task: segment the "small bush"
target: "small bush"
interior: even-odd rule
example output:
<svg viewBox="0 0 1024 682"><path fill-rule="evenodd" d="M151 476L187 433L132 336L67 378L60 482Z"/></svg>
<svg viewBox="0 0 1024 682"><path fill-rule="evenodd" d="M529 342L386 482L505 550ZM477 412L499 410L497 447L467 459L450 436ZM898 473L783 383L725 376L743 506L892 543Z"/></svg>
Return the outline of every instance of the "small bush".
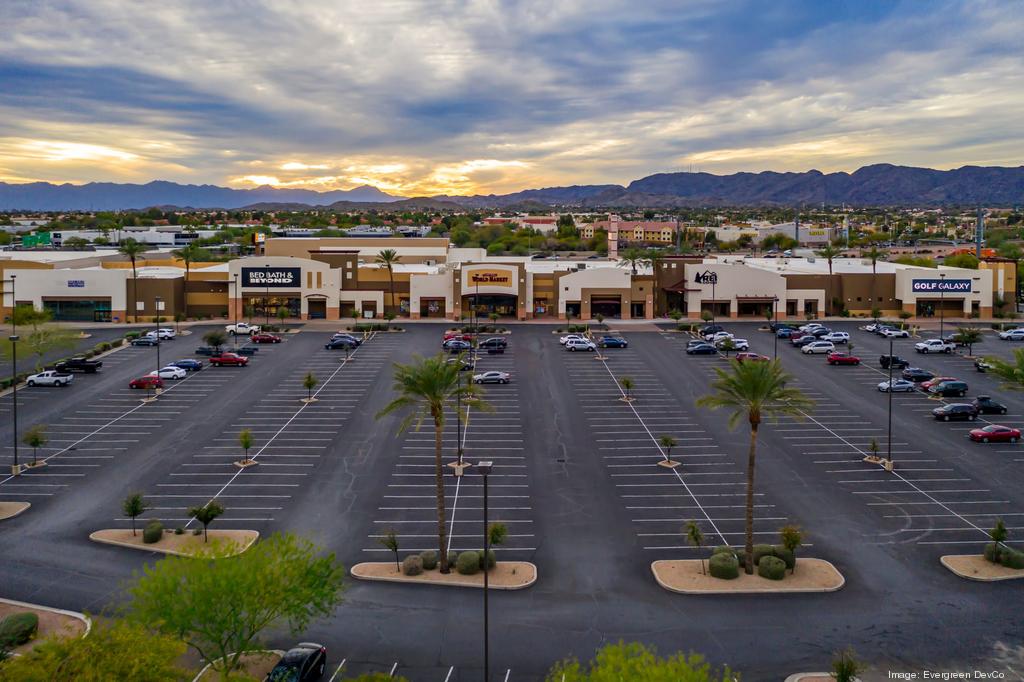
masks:
<svg viewBox="0 0 1024 682"><path fill-rule="evenodd" d="M402 560L402 573L407 576L414 576L422 574L423 570L423 561L419 555L409 555Z"/></svg>
<svg viewBox="0 0 1024 682"><path fill-rule="evenodd" d="M198 536L202 535L202 531L203 532L201 528L195 528L197 529L193 529L192 533L194 536Z"/></svg>
<svg viewBox="0 0 1024 682"><path fill-rule="evenodd" d="M438 562L438 556L436 551L432 550L427 550L420 553L420 558L422 562L422 566L424 570L433 570L437 568Z"/></svg>
<svg viewBox="0 0 1024 682"><path fill-rule="evenodd" d="M795 565L795 554L781 545L775 545L773 548L773 556L774 556L780 559L784 562L787 569L793 569Z"/></svg>
<svg viewBox="0 0 1024 682"><path fill-rule="evenodd" d="M38 629L38 617L35 613L27 612L13 613L0 621L0 642L9 647L19 646L31 640L35 635Z"/></svg>
<svg viewBox="0 0 1024 682"><path fill-rule="evenodd" d="M712 551L712 555L721 554L730 554L735 557L737 556L736 550L730 546L716 546Z"/></svg>
<svg viewBox="0 0 1024 682"><path fill-rule="evenodd" d="M997 563L997 547L996 543L992 542L986 544L984 548L983 555L986 560L990 562Z"/></svg>
<svg viewBox="0 0 1024 682"><path fill-rule="evenodd" d="M762 557L767 556L774 556L774 546L767 544L757 544L753 546L753 552L752 559L755 566L758 565Z"/></svg>
<svg viewBox="0 0 1024 682"><path fill-rule="evenodd" d="M141 333L137 331L132 331L125 334L125 339L132 340L139 338L141 335Z"/></svg>
<svg viewBox="0 0 1024 682"><path fill-rule="evenodd" d="M466 551L459 554L456 563L456 569L459 574L466 575L475 575L480 569L480 558L479 553L472 551Z"/></svg>
<svg viewBox="0 0 1024 682"><path fill-rule="evenodd" d="M163 532L163 527L161 521L153 520L146 525L143 531L143 541L147 544L152 544L157 542L162 538Z"/></svg>
<svg viewBox="0 0 1024 682"><path fill-rule="evenodd" d="M708 569L712 577L728 580L739 578L739 562L735 554L723 552L717 552L712 555L708 563Z"/></svg>
<svg viewBox="0 0 1024 682"><path fill-rule="evenodd" d="M1024 552L1008 548L1002 550L1001 557L1001 562L1003 566L1013 569L1024 569Z"/></svg>
<svg viewBox="0 0 1024 682"><path fill-rule="evenodd" d="M184 532L184 528L178 527L174 529L174 534L177 535L183 535L185 531Z"/></svg>
<svg viewBox="0 0 1024 682"><path fill-rule="evenodd" d="M758 575L764 578L772 580L783 580L786 569L786 563L781 559L775 556L769 555L763 555L758 565Z"/></svg>
<svg viewBox="0 0 1024 682"><path fill-rule="evenodd" d="M449 551L447 554L447 559L449 567L453 567L456 565L458 558L458 552L454 551Z"/></svg>
<svg viewBox="0 0 1024 682"><path fill-rule="evenodd" d="M496 555L494 550L488 550L487 555L487 570L493 569L496 563ZM480 555L480 567L483 571L484 567L484 559L482 553Z"/></svg>

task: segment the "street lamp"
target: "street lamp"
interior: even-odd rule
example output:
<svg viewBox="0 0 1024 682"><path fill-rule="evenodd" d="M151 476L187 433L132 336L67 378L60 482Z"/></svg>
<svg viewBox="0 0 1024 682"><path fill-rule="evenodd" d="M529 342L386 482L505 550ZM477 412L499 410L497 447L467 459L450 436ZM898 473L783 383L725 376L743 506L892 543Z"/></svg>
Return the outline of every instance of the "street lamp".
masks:
<svg viewBox="0 0 1024 682"><path fill-rule="evenodd" d="M160 330L160 314L162 301L162 297L158 296L155 296L155 306L157 314L155 318L156 330L155 332L156 336L157 375L159 379L159 370L161 369L160 358L161 335Z"/></svg>
<svg viewBox="0 0 1024 682"><path fill-rule="evenodd" d="M241 303L238 286L239 284L239 277L238 273L233 274L234 299L232 304L234 321L234 332L232 333L233 349L237 351L238 310Z"/></svg>
<svg viewBox="0 0 1024 682"><path fill-rule="evenodd" d="M887 458L886 469L893 470L892 447L892 404L893 388L892 384L893 380L893 337L890 336L889 362L888 365L888 412L887 438Z"/></svg>
<svg viewBox="0 0 1024 682"><path fill-rule="evenodd" d="M778 335L779 330L778 327L778 303L779 299L776 295L773 300L774 328L774 359L777 359Z"/></svg>
<svg viewBox="0 0 1024 682"><path fill-rule="evenodd" d="M0 284L4 285L9 282L11 285L11 325L12 327L11 334L16 336L16 319L15 315L17 302L16 301L15 285L16 275L12 274L10 278L0 281ZM2 302L0 302L0 308L2 308Z"/></svg>
<svg viewBox="0 0 1024 682"><path fill-rule="evenodd" d="M270 294L269 296L270 270L271 266L267 263L265 277L266 290L264 302L265 314L266 321L264 326L269 327L269 316Z"/></svg>
<svg viewBox="0 0 1024 682"><path fill-rule="evenodd" d="M478 471L483 478L483 513L484 547L483 561L484 575L484 586L483 590L484 598L484 680L489 680L489 615L488 610L489 574L488 556L490 549L490 536L488 526L488 478L493 466L493 461L482 461L477 464Z"/></svg>
<svg viewBox="0 0 1024 682"><path fill-rule="evenodd" d="M940 291L940 332L939 337L944 340L943 334L944 328L944 283L945 273L939 273L940 283L939 287Z"/></svg>
<svg viewBox="0 0 1024 682"><path fill-rule="evenodd" d="M715 323L716 313L716 296L715 292L717 280L717 275L712 276L712 299L711 303L712 323L713 324Z"/></svg>
<svg viewBox="0 0 1024 682"><path fill-rule="evenodd" d="M11 343L12 357L12 402L13 428L12 435L14 456L11 473L14 477L20 475L20 466L18 462L18 425L17 402L17 380L16 357L16 344L20 337L12 334L9 338Z"/></svg>

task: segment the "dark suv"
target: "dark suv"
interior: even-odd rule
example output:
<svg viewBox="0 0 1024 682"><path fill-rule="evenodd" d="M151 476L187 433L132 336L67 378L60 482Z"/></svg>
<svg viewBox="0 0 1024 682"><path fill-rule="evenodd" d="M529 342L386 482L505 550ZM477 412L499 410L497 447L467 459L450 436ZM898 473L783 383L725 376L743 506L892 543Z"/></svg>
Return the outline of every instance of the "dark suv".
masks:
<svg viewBox="0 0 1024 682"><path fill-rule="evenodd" d="M507 348L508 343L506 339L502 337L490 337L479 343L478 347L482 349L497 348Z"/></svg>
<svg viewBox="0 0 1024 682"><path fill-rule="evenodd" d="M944 397L964 397L968 391L968 386L966 382L960 381L945 381L929 387L928 391L930 394L937 395Z"/></svg>
<svg viewBox="0 0 1024 682"><path fill-rule="evenodd" d="M305 682L322 678L326 664L326 647L315 643L303 642L286 652L277 664L265 678L266 682Z"/></svg>
<svg viewBox="0 0 1024 682"><path fill-rule="evenodd" d="M887 369L890 365L895 369L903 369L909 367L910 363L898 356L882 355L879 360L881 367Z"/></svg>
<svg viewBox="0 0 1024 682"><path fill-rule="evenodd" d="M964 403L951 403L934 409L932 413L935 419L944 421L959 420L968 420L973 421L977 419L978 411L973 405Z"/></svg>
<svg viewBox="0 0 1024 682"><path fill-rule="evenodd" d="M989 396L982 395L975 398L972 402L973 406L982 414L1007 414L1008 409L1006 405L1000 403L994 400Z"/></svg>

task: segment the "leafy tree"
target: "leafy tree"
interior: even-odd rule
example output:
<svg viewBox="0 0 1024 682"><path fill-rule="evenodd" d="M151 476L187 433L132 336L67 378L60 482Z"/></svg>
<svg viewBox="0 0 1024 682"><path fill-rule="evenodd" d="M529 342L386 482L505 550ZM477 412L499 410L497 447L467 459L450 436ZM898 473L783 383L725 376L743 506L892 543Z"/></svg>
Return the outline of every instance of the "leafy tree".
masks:
<svg viewBox="0 0 1024 682"><path fill-rule="evenodd" d="M378 254L376 258L376 262L386 268L388 272L390 283L390 292L391 310L396 312L398 308L395 296L394 267L401 259L396 249L388 249L382 249Z"/></svg>
<svg viewBox="0 0 1024 682"><path fill-rule="evenodd" d="M38 448L43 447L48 441L46 433L46 428L44 424L36 424L25 431L22 437L22 442L33 450L33 456L32 467L38 464L37 454Z"/></svg>
<svg viewBox="0 0 1024 682"><path fill-rule="evenodd" d="M671 461L671 452L672 448L678 445L678 440L669 434L663 434L658 439L658 444L665 452L665 461Z"/></svg>
<svg viewBox="0 0 1024 682"><path fill-rule="evenodd" d="M633 276L638 275L638 269L650 266L652 262L650 255L647 251L636 247L629 247L619 254L620 259L617 265L620 267L630 267Z"/></svg>
<svg viewBox="0 0 1024 682"><path fill-rule="evenodd" d="M718 345L719 349L725 352L726 359L727 357L728 359L730 351L735 350L735 345L734 341L730 338L724 338Z"/></svg>
<svg viewBox="0 0 1024 682"><path fill-rule="evenodd" d="M689 520L683 530L689 544L695 547L699 550L703 547L704 536L698 524L694 520ZM701 555L701 564L702 574L706 574L705 565L703 555Z"/></svg>
<svg viewBox="0 0 1024 682"><path fill-rule="evenodd" d="M705 322L709 322L714 319L713 313L708 310L703 310L700 315L702 320Z"/></svg>
<svg viewBox="0 0 1024 682"><path fill-rule="evenodd" d="M488 527L489 544L492 546L499 546L505 543L508 536L508 528L506 524L502 522L492 522Z"/></svg>
<svg viewBox="0 0 1024 682"><path fill-rule="evenodd" d="M215 559L219 550L212 548L193 557L169 556L145 568L128 590L131 597L128 612L133 621L157 626L161 631L183 641L210 664L222 681L227 681L245 654L263 649L258 637L265 631L286 628L293 637L304 631L313 618L328 617L341 600L344 568L337 563L333 554L321 555L320 549L308 540L289 534L274 534L237 556Z"/></svg>
<svg viewBox="0 0 1024 682"><path fill-rule="evenodd" d="M175 313L174 317L175 327L175 332L176 334L180 333L180 323L186 319L186 315L180 311Z"/></svg>
<svg viewBox="0 0 1024 682"><path fill-rule="evenodd" d="M193 262L209 260L212 256L207 250L192 242L180 249L175 250L171 252L172 256L184 262L185 268L183 306L185 316L187 317L188 311L188 288L190 272L190 267Z"/></svg>
<svg viewBox="0 0 1024 682"><path fill-rule="evenodd" d="M206 344L218 350L227 342L227 335L223 330L215 329L204 334L203 339Z"/></svg>
<svg viewBox="0 0 1024 682"><path fill-rule="evenodd" d="M79 237L71 237L62 241L61 248L68 250L80 250L89 245L89 240Z"/></svg>
<svg viewBox="0 0 1024 682"><path fill-rule="evenodd" d="M43 357L49 353L59 350L70 350L74 348L78 339L78 335L69 329L55 325L43 325L35 328L27 334L19 334L18 348L27 350L29 354L36 356L35 371L43 371ZM0 341L0 351L5 359L10 359L14 352L13 344L7 337Z"/></svg>
<svg viewBox="0 0 1024 682"><path fill-rule="evenodd" d="M943 261L944 266L971 269L978 269L979 265L979 259L971 254L965 253L960 254L956 254L945 257Z"/></svg>
<svg viewBox="0 0 1024 682"><path fill-rule="evenodd" d="M118 249L119 253L127 257L131 264L132 272L132 279L131 306L134 322L138 322L137 307L137 259L144 258L143 253L148 250L148 246L138 242L132 238L128 238L123 241Z"/></svg>
<svg viewBox="0 0 1024 682"><path fill-rule="evenodd" d="M30 305L19 305L15 307L12 316L14 325L22 327L26 326L30 326L34 329L53 320L53 314L51 310L47 309L37 309Z"/></svg>
<svg viewBox="0 0 1024 682"><path fill-rule="evenodd" d="M630 376L624 376L619 378L619 383L625 392L625 397L627 401L632 399L631 391L635 386L635 382Z"/></svg>
<svg viewBox="0 0 1024 682"><path fill-rule="evenodd" d="M696 406L714 409L724 408L732 411L728 421L730 429L735 428L742 418L746 418L750 429L746 482L746 499L745 568L748 575L753 573L754 486L758 431L764 417L790 416L801 419L814 403L797 389L786 386L792 377L784 371L779 360L768 362L746 363L732 363L728 371L715 367L716 378L712 383L713 393L702 397L696 401Z"/></svg>
<svg viewBox="0 0 1024 682"><path fill-rule="evenodd" d="M967 346L969 355L973 355L973 345L983 341L983 333L981 329L976 327L960 327L953 336L954 343Z"/></svg>
<svg viewBox="0 0 1024 682"><path fill-rule="evenodd" d="M545 682L623 682L627 681L658 682L732 682L734 676L727 667L716 671L700 655L692 653L688 654L677 653L664 658L657 655L656 650L638 642L626 643L621 641L617 644L610 644L598 650L593 660L584 665L575 659L568 659L557 664L549 671Z"/></svg>
<svg viewBox="0 0 1024 682"><path fill-rule="evenodd" d="M252 432L248 427L239 431L238 438L239 445L244 449L244 454L243 463L247 463L251 462L248 453L253 445L253 437Z"/></svg>
<svg viewBox="0 0 1024 682"><path fill-rule="evenodd" d="M794 525L786 525L780 529L780 539L781 543L787 550L793 554L794 562L790 573L795 573L796 557L796 551L802 544L803 537L801 529Z"/></svg>
<svg viewBox="0 0 1024 682"><path fill-rule="evenodd" d="M35 645L29 652L0 663L0 679L24 682L49 682L59 680L73 680L77 682L108 682L112 680L130 680L134 682L162 682L191 679L192 675L177 665L187 646L174 636L152 633L146 625L118 619L111 622L95 620L87 637L71 638L56 634Z"/></svg>
<svg viewBox="0 0 1024 682"><path fill-rule="evenodd" d="M486 411L494 409L480 398L481 392L478 385L470 383L463 384L460 377L461 363L448 363L442 355L425 358L416 355L412 364L395 364L393 389L398 396L376 415L378 419L397 411L404 411L406 415L399 427L399 433L405 432L414 422L418 431L425 419L430 419L434 426L435 444L435 481L438 537L438 554L441 573L448 573L445 515L444 470L442 459L442 442L445 417L445 407L459 401L463 405Z"/></svg>
<svg viewBox="0 0 1024 682"><path fill-rule="evenodd" d="M312 401L311 390L318 385L319 381L312 372L308 372L303 379L303 385L307 390L307 401Z"/></svg>
<svg viewBox="0 0 1024 682"><path fill-rule="evenodd" d="M394 554L397 571L401 572L401 566L398 558L399 546L399 540L398 535L395 530L390 528L385 530L383 536L377 540L379 543Z"/></svg>
<svg viewBox="0 0 1024 682"><path fill-rule="evenodd" d="M285 306L279 306L276 310L275 314L279 321L282 325L289 315L289 309Z"/></svg>
<svg viewBox="0 0 1024 682"><path fill-rule="evenodd" d="M194 518L203 525L204 543L208 541L208 525L225 512L225 508L216 500L211 500L206 505L200 506L192 507L187 510L188 515Z"/></svg>
<svg viewBox="0 0 1024 682"><path fill-rule="evenodd" d="M146 511L145 501L141 492L136 492L128 495L122 502L122 512L131 519L132 534L136 537L136 518Z"/></svg>

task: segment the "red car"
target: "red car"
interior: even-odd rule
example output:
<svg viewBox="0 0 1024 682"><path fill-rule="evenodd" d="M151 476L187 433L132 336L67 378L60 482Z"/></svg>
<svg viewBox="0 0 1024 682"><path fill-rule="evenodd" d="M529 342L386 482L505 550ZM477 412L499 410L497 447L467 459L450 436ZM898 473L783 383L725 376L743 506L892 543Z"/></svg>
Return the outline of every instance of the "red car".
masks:
<svg viewBox="0 0 1024 682"><path fill-rule="evenodd" d="M751 352L739 352L735 356L736 361L741 363L746 361L759 362L769 361L771 359L766 356Z"/></svg>
<svg viewBox="0 0 1024 682"><path fill-rule="evenodd" d="M832 352L827 355L827 360L828 364L833 365L841 364L844 365L859 365L861 361L859 357L843 352Z"/></svg>
<svg viewBox="0 0 1024 682"><path fill-rule="evenodd" d="M447 340L457 339L462 340L467 342L472 340L472 335L468 333L464 333L456 331L448 331L444 333L444 337L443 341L449 341Z"/></svg>
<svg viewBox="0 0 1024 682"><path fill-rule="evenodd" d="M926 392L933 386L944 382L951 381L959 381L954 377L938 376L931 379L932 380L925 381L920 384L922 390Z"/></svg>
<svg viewBox="0 0 1024 682"><path fill-rule="evenodd" d="M129 388L136 389L149 389L162 388L164 384L163 380L157 376L146 375L129 381Z"/></svg>
<svg viewBox="0 0 1024 682"><path fill-rule="evenodd" d="M226 352L219 355L216 355L210 358L210 364L215 367L224 366L247 366L249 358L235 354L235 353Z"/></svg>
<svg viewBox="0 0 1024 682"><path fill-rule="evenodd" d="M991 442L1006 442L1015 443L1021 438L1021 430L1005 426L992 424L983 428L971 430L968 435L971 441L986 443Z"/></svg>
<svg viewBox="0 0 1024 682"><path fill-rule="evenodd" d="M283 339L279 336L268 333L259 333L251 336L250 340L255 343L280 343Z"/></svg>

